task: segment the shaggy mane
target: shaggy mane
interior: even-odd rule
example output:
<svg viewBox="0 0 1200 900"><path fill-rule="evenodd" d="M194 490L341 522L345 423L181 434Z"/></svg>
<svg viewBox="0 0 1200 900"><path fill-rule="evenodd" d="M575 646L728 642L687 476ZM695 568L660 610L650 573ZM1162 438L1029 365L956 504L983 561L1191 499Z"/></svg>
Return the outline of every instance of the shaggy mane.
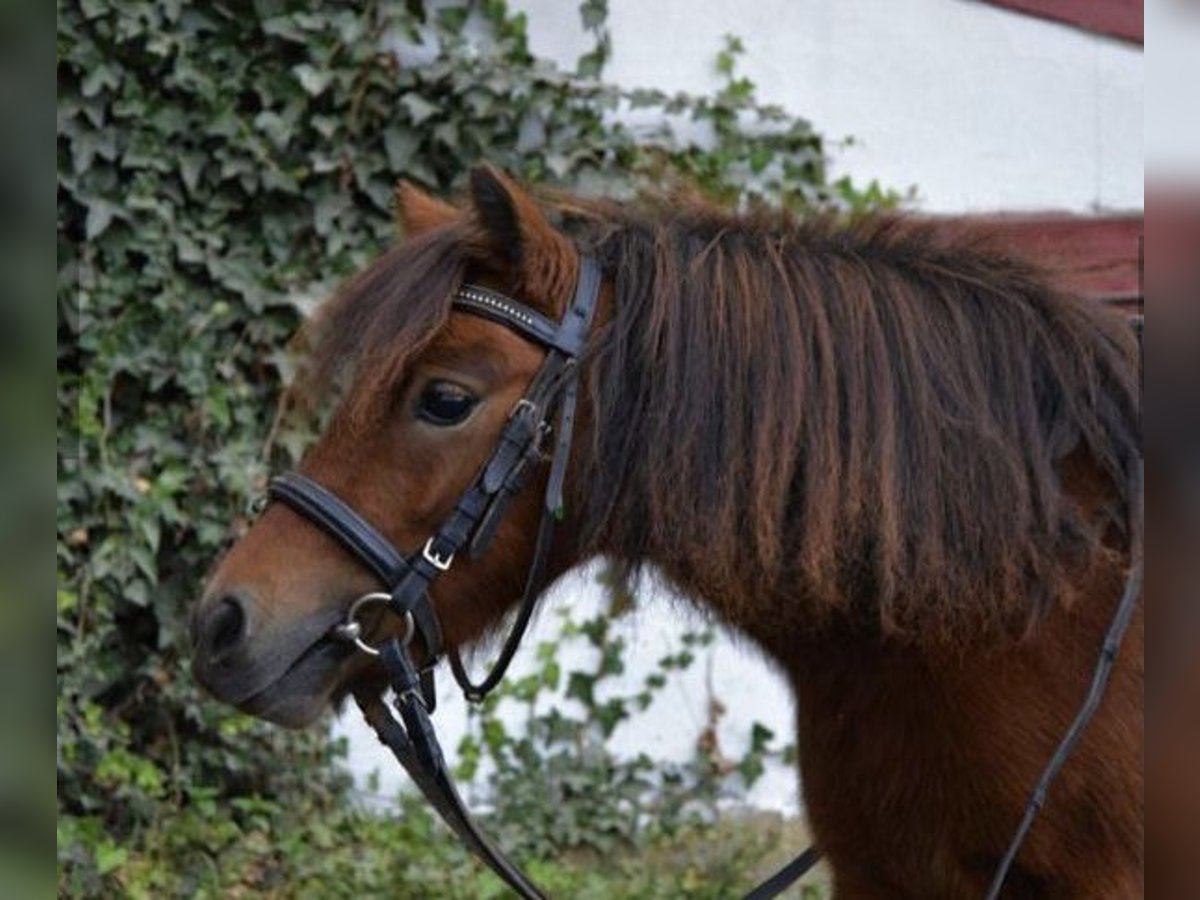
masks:
<svg viewBox="0 0 1200 900"><path fill-rule="evenodd" d="M982 628L1021 629L1053 602L1067 601L1065 568L1098 547L1098 537L1066 500L1055 470L1067 455L1082 450L1114 484L1114 496L1124 500L1140 440L1136 339L1118 316L1054 288L1038 270L988 247L985 234L896 216L867 217L855 222L729 214L690 200L621 206L559 197L557 207L577 242L597 257L613 290L612 315L592 335L584 375L591 406L591 436L577 442L572 513L586 552L603 552L633 568L652 561L682 587L704 586L735 621L765 593L811 609L813 622L848 613L893 633L951 640ZM394 249L350 282L317 318L316 368L327 375L351 363L374 397L400 379L405 363L443 327L473 246L466 226L439 229Z"/></svg>
<svg viewBox="0 0 1200 900"><path fill-rule="evenodd" d="M322 305L300 333L297 344L304 355L303 366L293 392L306 406L314 407L353 382L341 420L346 427L366 427L369 417L380 414L382 402L402 380L408 364L444 327L450 314L451 298L462 282L467 267L471 234L465 226L442 228L395 245L345 283L330 300Z"/></svg>
<svg viewBox="0 0 1200 900"><path fill-rule="evenodd" d="M890 215L847 222L731 215L700 204L675 202L634 207L585 207L585 238L615 286L613 318L598 339L589 383L595 419L592 448L581 476L586 544L628 562L657 561L675 581L706 584L735 621L762 609L761 594L816 606L817 619L848 612L889 632L950 641L998 627L1010 632L1029 626L1050 602L1066 600L1066 566L1099 547L1097 529L1082 522L1061 489L1055 464L1082 449L1125 498L1140 439L1136 341L1129 327L1110 311L1054 289L1042 273L989 247L986 233Z"/></svg>

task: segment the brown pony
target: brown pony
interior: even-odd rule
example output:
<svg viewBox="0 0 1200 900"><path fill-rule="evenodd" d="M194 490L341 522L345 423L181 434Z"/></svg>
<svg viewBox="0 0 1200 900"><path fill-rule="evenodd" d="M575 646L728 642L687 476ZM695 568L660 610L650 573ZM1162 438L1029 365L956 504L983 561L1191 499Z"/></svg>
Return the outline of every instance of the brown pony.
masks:
<svg viewBox="0 0 1200 900"><path fill-rule="evenodd" d="M559 319L571 294L582 249L598 259L605 280L582 371L580 423L566 486L566 517L551 551L552 576L600 554L636 571L653 566L678 590L760 645L785 671L796 693L804 803L841 898L981 897L1037 779L1082 700L1129 566L1128 489L1140 442L1136 339L1121 320L1052 286L1042 274L955 226L890 216L845 221L727 213L687 199L623 206L557 195L544 205L486 166L474 171L467 205L456 209L404 185L397 196L407 239L349 282L315 319L314 384L343 384L346 395L300 469L345 499L405 553L417 550L471 482L544 352L501 325L451 311L451 297L464 280L490 286ZM196 674L217 696L279 724L303 726L345 692L383 683L373 662L327 636L352 599L379 586L346 551L286 506L273 503L214 573L194 618ZM1098 714L1060 776L1009 877L1005 897L1132 897L1142 890L1142 616L1137 613ZM515 500L485 556L456 564L434 588L434 606L450 645L474 642L499 621L519 597L532 548L544 471ZM397 626L388 618L375 623L375 639Z"/></svg>

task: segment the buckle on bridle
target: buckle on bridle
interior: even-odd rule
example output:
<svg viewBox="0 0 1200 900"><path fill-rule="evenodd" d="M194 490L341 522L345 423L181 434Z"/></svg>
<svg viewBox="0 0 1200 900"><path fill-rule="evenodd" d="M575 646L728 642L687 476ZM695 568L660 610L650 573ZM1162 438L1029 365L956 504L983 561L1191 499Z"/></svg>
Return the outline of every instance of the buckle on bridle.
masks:
<svg viewBox="0 0 1200 900"><path fill-rule="evenodd" d="M537 415L538 409L535 403L527 397L520 397L509 412L507 418L510 422L515 419L525 411L532 415Z"/></svg>
<svg viewBox="0 0 1200 900"><path fill-rule="evenodd" d="M354 601L348 609L345 621L332 628L331 634L338 639L354 644L359 650L371 656L380 656L380 650L366 643L363 637L362 625L358 620L359 612L368 605L378 603L390 606L391 595L383 592L372 592L363 595ZM406 645L411 641L415 631L415 624L411 612L405 611L403 615L404 633L398 638L401 644Z"/></svg>
<svg viewBox="0 0 1200 900"><path fill-rule="evenodd" d="M443 572L447 571L453 562L455 554L452 552L443 556L437 553L433 548L434 537L430 537L427 541L422 550L422 555L425 560L437 570Z"/></svg>

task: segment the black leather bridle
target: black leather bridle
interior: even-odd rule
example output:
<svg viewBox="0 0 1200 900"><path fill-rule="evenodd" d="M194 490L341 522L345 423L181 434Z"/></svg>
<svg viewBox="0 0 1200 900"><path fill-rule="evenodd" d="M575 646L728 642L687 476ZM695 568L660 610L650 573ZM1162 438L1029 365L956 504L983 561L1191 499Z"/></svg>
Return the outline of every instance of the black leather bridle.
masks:
<svg viewBox="0 0 1200 900"><path fill-rule="evenodd" d="M338 634L368 652L382 654L362 641L358 614L366 604L385 605L406 623L400 643L406 646L415 635L421 638L427 663L423 670L427 685L444 649L442 632L428 593L429 586L450 567L464 547L473 559L485 553L508 506L542 457L547 440L553 433L554 449L535 549L518 615L494 671L479 684L471 684L455 648L448 651L454 673L470 700L479 700L499 682L525 629L539 590L556 520L561 517L563 484L573 436L578 384L577 365L594 314L600 281L599 271L592 260L582 258L575 294L561 324L493 290L466 284L453 297L453 308L497 322L547 349L545 359L505 423L492 454L445 521L415 554L403 556L375 527L334 494L301 473L288 472L270 481L267 497L285 503L333 537L374 573L389 590L366 595L355 602ZM435 697L427 686L426 699L431 707Z"/></svg>
<svg viewBox="0 0 1200 900"><path fill-rule="evenodd" d="M451 667L468 700L479 701L500 681L526 629L542 583L556 519L561 517L563 484L573 434L578 388L577 367L597 305L601 275L593 259L582 257L574 296L561 323L484 286L463 285L453 297L453 309L495 321L546 349L545 359L506 421L492 454L448 517L417 553L403 556L376 528L334 494L301 473L289 472L271 480L268 497L284 503L325 531L372 571L388 590L364 595L353 603L335 635L380 658L395 694L396 717L380 695L363 693L355 697L368 721L450 828L523 898L542 897L527 876L488 840L469 814L453 782L429 716L436 704L433 670L446 650L440 625L428 592L430 585L447 570L464 547L473 558L484 554L509 503L543 457L545 443L553 436L554 448L534 551L518 613L492 671L479 683L471 682L456 648L448 648ZM404 633L375 648L364 642L358 616L365 606L378 603L404 620ZM418 669L408 647L419 635L424 653L424 666Z"/></svg>
<svg viewBox="0 0 1200 900"><path fill-rule="evenodd" d="M546 349L546 356L524 394L511 411L492 454L446 520L417 553L405 557L375 527L333 493L299 472L287 472L270 481L268 499L282 502L326 532L373 572L387 589L357 598L333 634L378 657L389 676L397 717L380 695L366 692L355 697L366 718L450 829L521 897L540 900L543 896L529 878L484 835L466 808L454 784L430 718L437 702L433 673L444 652L467 701L479 702L500 682L526 630L541 588L556 521L563 515L563 486L573 437L578 387L578 365L597 306L601 277L596 262L584 254L573 298L560 324L529 307L486 287L465 284L454 294L452 309L494 321ZM446 647L428 589L465 547L472 559L484 554L504 513L534 468L543 461L546 443L554 445L533 555L519 608L494 667L479 683L471 681L456 647ZM375 648L364 642L359 614L374 603L385 607L404 621L404 632ZM753 900L765 900L778 894L813 865L820 855L811 847L749 894ZM420 636L425 664L418 669L409 649L413 637Z"/></svg>
<svg viewBox="0 0 1200 900"><path fill-rule="evenodd" d="M355 695L364 716L445 822L503 881L525 900L543 900L544 894L479 830L456 789L430 718L437 702L433 672L444 652L467 701L479 702L500 682L524 634L541 588L556 521L562 517L564 480L572 442L577 401L579 363L596 309L601 279L595 260L583 254L574 295L559 324L524 304L483 286L463 285L453 297L452 309L494 321L547 350L543 363L509 415L492 454L446 520L415 554L404 556L376 528L332 492L297 471L275 477L268 487L268 499L282 502L326 532L375 574L387 590L365 594L348 607L347 617L332 634L379 658L390 680L397 717L378 693ZM544 457L545 445L552 440L554 446L534 549L518 611L492 670L478 684L470 680L456 647L446 648L428 589L465 547L472 559L484 554L509 503ZM1053 780L1096 710L1140 592L1142 573L1140 513L1131 509L1132 554L1136 560L1106 637L1087 699L1037 784L1023 819L995 873L987 897L998 897L1010 868ZM806 873L821 857L816 847L809 847L746 895L745 900L770 900ZM375 648L364 641L359 614L373 603L384 606L404 621L404 632ZM1143 464L1138 459L1130 507L1141 501ZM408 648L415 636L421 637L425 664L418 668Z"/></svg>

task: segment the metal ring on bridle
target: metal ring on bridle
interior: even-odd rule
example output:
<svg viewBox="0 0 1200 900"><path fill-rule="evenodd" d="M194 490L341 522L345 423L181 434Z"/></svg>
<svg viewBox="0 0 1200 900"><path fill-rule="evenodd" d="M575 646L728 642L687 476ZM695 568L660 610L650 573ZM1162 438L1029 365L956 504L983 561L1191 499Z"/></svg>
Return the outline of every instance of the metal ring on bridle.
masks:
<svg viewBox="0 0 1200 900"><path fill-rule="evenodd" d="M381 650L366 643L362 636L363 632L362 625L358 620L358 613L365 607L374 603L390 605L392 595L382 592L372 592L363 595L353 602L347 611L346 620L333 629L334 637L352 643L361 651L372 656L378 656ZM411 612L406 611L403 616L404 631L398 640L406 646L411 640L415 631L415 625Z"/></svg>

